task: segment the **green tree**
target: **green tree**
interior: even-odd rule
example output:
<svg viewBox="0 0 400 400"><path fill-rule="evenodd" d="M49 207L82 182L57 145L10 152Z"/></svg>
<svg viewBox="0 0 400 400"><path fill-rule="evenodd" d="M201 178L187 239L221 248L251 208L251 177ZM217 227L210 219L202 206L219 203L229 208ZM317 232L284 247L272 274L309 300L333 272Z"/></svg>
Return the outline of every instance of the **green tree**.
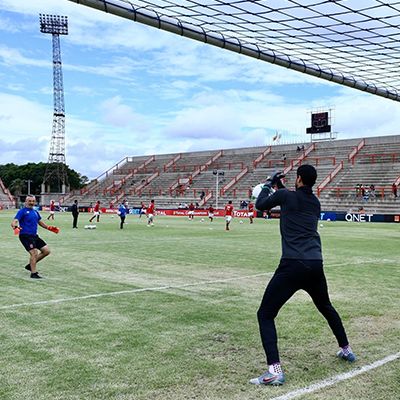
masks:
<svg viewBox="0 0 400 400"><path fill-rule="evenodd" d="M20 196L26 190L26 186L27 186L24 180L17 178L12 181L8 188L11 192L13 194L16 196Z"/></svg>
<svg viewBox="0 0 400 400"><path fill-rule="evenodd" d="M41 194L41 186L46 168L46 163L40 163L30 163L23 165L16 165L12 163L0 165L0 176L4 184L8 188L10 188L13 181L19 179L23 181L25 186L21 189L27 190L27 186L24 181L31 180L30 187L31 194ZM70 189L80 189L88 183L88 178L85 176L66 166ZM53 184L52 188L56 188L58 186Z"/></svg>

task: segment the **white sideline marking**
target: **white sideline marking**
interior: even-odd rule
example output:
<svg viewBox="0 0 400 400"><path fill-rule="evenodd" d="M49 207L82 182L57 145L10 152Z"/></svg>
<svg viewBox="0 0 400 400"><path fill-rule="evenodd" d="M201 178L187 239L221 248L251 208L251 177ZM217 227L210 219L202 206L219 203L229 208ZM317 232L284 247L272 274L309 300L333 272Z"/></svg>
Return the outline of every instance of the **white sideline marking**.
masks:
<svg viewBox="0 0 400 400"><path fill-rule="evenodd" d="M214 280L210 281L201 281L193 283L189 283L178 285L171 285L149 288L145 288L129 290L114 292L95 294L77 297L66 298L50 300L27 303L21 303L3 306L0 306L0 309L8 309L16 307L29 306L36 305L57 303L87 299L114 295L134 293L142 292L147 291L154 291L171 289L210 284L221 283L237 280L253 278L270 275L275 272L266 272L268 273L263 273L246 276L230 278Z"/></svg>
<svg viewBox="0 0 400 400"><path fill-rule="evenodd" d="M128 290L115 292L95 294L77 297L49 300L37 302L11 304L13 305L0 306L0 310L4 309L8 309L16 307L28 306L46 304L74 301L80 300L114 295L134 293L148 291L152 291L163 290L193 286L227 282L236 280L247 279L264 276L272 275L275 272L266 272L268 273L254 274L254 275L231 278L215 280L211 281L203 281L178 285L169 285L157 287ZM350 265L356 264L359 262L348 262L350 263L324 265L324 267L330 267Z"/></svg>
<svg viewBox="0 0 400 400"><path fill-rule="evenodd" d="M308 386L304 388L293 391L281 396L275 397L268 400L290 400L305 394L313 392L335 384L341 381L352 378L356 376L364 373L370 370L374 369L394 360L400 357L400 352L396 353L397 354L390 355L385 358L372 363L355 370L341 374L331 377L312 385Z"/></svg>

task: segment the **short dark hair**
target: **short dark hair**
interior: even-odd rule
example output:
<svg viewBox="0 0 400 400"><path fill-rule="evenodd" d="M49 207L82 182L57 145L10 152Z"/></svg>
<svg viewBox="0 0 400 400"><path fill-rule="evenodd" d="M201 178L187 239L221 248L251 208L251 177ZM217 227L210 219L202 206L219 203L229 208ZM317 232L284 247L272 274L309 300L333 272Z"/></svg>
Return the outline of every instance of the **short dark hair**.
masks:
<svg viewBox="0 0 400 400"><path fill-rule="evenodd" d="M305 164L306 165L301 165L297 170L297 176L300 176L304 185L311 187L313 187L316 181L317 177L317 172L315 168L313 166Z"/></svg>

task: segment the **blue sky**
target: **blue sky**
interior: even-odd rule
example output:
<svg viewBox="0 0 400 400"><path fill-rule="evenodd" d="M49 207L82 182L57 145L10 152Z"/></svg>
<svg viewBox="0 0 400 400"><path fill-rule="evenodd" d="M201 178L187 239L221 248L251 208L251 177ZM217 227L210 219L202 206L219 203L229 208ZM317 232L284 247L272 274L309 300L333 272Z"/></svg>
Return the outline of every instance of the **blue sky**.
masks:
<svg viewBox="0 0 400 400"><path fill-rule="evenodd" d="M338 139L399 134L400 116L398 103L324 81L152 28L64 0L0 0L0 164L47 161L51 135L53 108L52 37L39 32L39 13L65 15L69 17L69 36L61 36L66 115L66 161L70 167L93 179L126 156L145 155L256 146L270 144L276 131L282 132L282 143L310 140L304 133L310 122L309 108L335 106L333 131L338 131Z"/></svg>

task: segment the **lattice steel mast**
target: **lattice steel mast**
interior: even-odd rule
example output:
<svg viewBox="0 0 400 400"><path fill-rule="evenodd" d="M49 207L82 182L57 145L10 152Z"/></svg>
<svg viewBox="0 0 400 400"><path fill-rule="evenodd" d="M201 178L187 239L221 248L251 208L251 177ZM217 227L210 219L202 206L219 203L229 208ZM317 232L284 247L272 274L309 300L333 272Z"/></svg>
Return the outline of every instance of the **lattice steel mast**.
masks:
<svg viewBox="0 0 400 400"><path fill-rule="evenodd" d="M45 33L52 34L53 56L53 89L54 107L52 131L52 135L49 156L43 181L42 188L42 192L46 191L45 189L46 185L57 184L57 191L64 193L67 191L68 183L68 179L65 160L65 109L61 55L60 40L60 35L68 35L68 17L55 15L40 14L40 32ZM61 182L62 188L60 186Z"/></svg>

